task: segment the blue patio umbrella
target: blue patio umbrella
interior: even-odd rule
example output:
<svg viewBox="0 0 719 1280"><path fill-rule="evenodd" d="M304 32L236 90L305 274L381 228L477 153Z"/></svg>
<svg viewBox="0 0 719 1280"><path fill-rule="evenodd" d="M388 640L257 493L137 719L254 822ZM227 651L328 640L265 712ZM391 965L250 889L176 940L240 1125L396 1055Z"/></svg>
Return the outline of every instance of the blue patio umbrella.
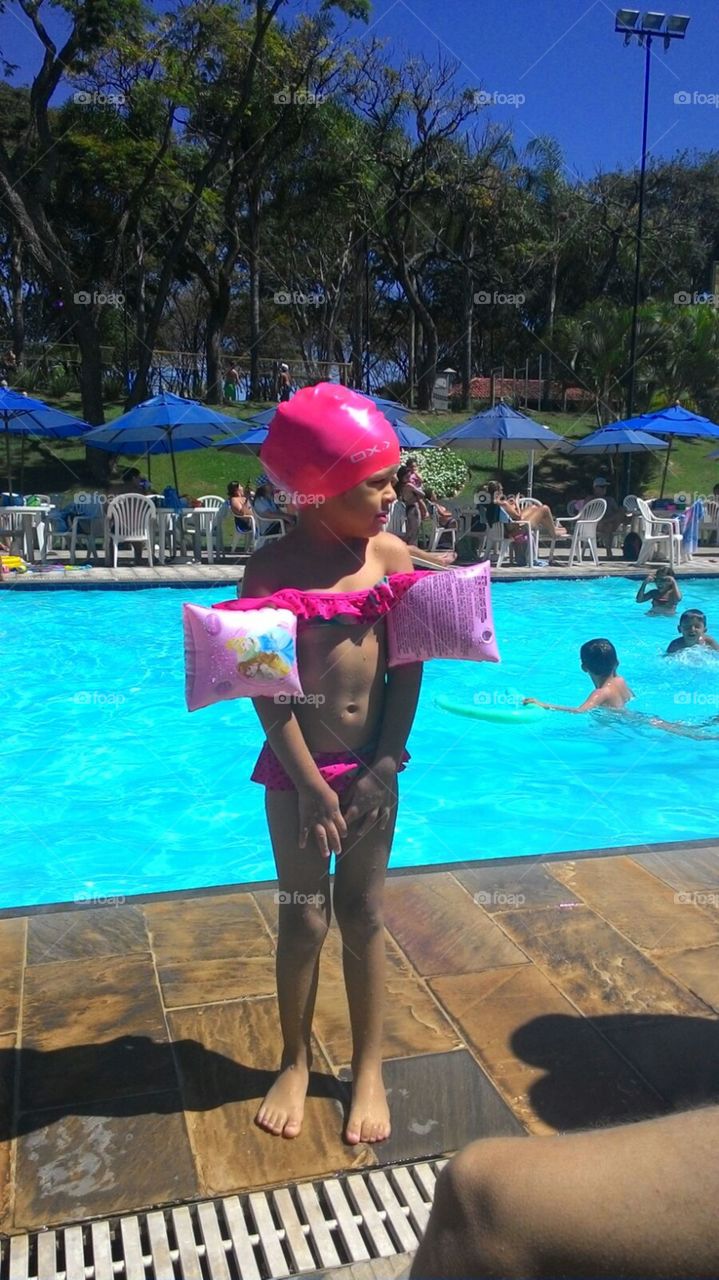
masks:
<svg viewBox="0 0 719 1280"><path fill-rule="evenodd" d="M607 455L643 453L669 449L667 442L644 431L626 425L621 427L617 424L618 429L613 429L611 425L600 428L578 441L571 443L571 454L593 453ZM631 461L627 457L625 484L629 489Z"/></svg>
<svg viewBox="0 0 719 1280"><path fill-rule="evenodd" d="M661 488L661 497L664 492L672 443L675 437L684 438L706 438L719 440L719 425L702 416L684 408L678 401L660 409L606 426L606 431L617 431L627 427L650 432L655 435L665 435L669 437Z"/></svg>
<svg viewBox="0 0 719 1280"><path fill-rule="evenodd" d="M233 453L251 452L257 454L267 438L268 430L268 425L253 426L249 431L215 442L215 446L218 450Z"/></svg>
<svg viewBox="0 0 719 1280"><path fill-rule="evenodd" d="M112 422L91 431L84 441L88 445L109 452L131 456L165 454L171 455L175 489L179 488L174 454L212 446L218 436L231 437L237 433L238 419L220 413L208 406L165 392L143 402Z"/></svg>
<svg viewBox="0 0 719 1280"><path fill-rule="evenodd" d="M250 430L234 437L217 443L216 448L230 452L241 452L248 450L254 453L258 453L267 436L269 423L275 412L274 408L255 415L246 421L253 424ZM397 412L391 414L383 409L383 412L397 434L401 448L417 450L429 447L432 443L432 438L405 422Z"/></svg>
<svg viewBox="0 0 719 1280"><path fill-rule="evenodd" d="M20 435L24 440L28 438L45 439L64 439L89 433L92 429L90 424L50 406L39 400L8 388L0 388L0 419L5 436L8 483L8 490L12 493L12 473L10 447L10 435Z"/></svg>
<svg viewBox="0 0 719 1280"><path fill-rule="evenodd" d="M534 451L556 448L565 444L564 438L520 412L500 401L496 405L449 429L432 440L432 445L438 447L448 446L455 449L476 449L490 442L497 442L500 451L499 466L501 471L501 451L503 447L529 452L528 493L531 497L533 479Z"/></svg>
<svg viewBox="0 0 719 1280"><path fill-rule="evenodd" d="M666 442L644 431L627 426L615 431L610 425L598 429L580 440L571 442L571 452L611 454L626 453L639 453L666 449L668 446Z"/></svg>
<svg viewBox="0 0 719 1280"><path fill-rule="evenodd" d="M431 442L431 438L406 422L404 415L409 411L404 406L393 401L379 397L368 396L365 392L355 391L357 395L372 402L397 429L400 437L400 443L403 448L420 448L427 447ZM254 427L268 427L276 411L276 406L272 406L248 418L244 421Z"/></svg>

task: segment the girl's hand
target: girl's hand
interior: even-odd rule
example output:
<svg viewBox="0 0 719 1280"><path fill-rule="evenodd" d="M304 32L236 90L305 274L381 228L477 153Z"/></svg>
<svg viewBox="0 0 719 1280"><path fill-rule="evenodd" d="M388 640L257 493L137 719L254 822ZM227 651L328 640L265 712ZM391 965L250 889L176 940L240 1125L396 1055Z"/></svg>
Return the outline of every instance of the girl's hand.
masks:
<svg viewBox="0 0 719 1280"><path fill-rule="evenodd" d="M535 698L531 697L524 697L522 701L523 705L541 705L539 701Z"/></svg>
<svg viewBox="0 0 719 1280"><path fill-rule="evenodd" d="M396 768L388 764L380 764L363 769L349 786L343 797L343 812L347 827L359 824L357 833L360 837L365 834L377 823L381 831L387 828L396 800L396 790L395 786Z"/></svg>
<svg viewBox="0 0 719 1280"><path fill-rule="evenodd" d="M340 853L342 845L342 840L347 834L347 825L340 809L338 794L320 778L317 785L301 789L298 794L299 832L299 846L302 850L307 847L308 839L313 838L321 855L327 858L333 853Z"/></svg>

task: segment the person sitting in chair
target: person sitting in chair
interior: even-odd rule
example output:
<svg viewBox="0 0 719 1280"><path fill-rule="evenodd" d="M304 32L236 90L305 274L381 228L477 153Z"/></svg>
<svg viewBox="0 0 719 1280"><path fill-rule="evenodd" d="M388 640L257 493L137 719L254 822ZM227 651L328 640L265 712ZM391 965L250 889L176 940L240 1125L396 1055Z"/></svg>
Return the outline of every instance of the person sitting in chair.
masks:
<svg viewBox="0 0 719 1280"><path fill-rule="evenodd" d="M233 516L236 530L241 533L250 532L252 528L251 516L252 510L248 496L242 485L238 482L230 482L227 487L228 502Z"/></svg>
<svg viewBox="0 0 719 1280"><path fill-rule="evenodd" d="M607 505L605 514L597 525L597 538L599 543L604 546L608 560L612 558L612 543L615 533L629 522L629 516L608 491L608 481L606 477L600 476L593 481L593 489L592 498L604 499Z"/></svg>

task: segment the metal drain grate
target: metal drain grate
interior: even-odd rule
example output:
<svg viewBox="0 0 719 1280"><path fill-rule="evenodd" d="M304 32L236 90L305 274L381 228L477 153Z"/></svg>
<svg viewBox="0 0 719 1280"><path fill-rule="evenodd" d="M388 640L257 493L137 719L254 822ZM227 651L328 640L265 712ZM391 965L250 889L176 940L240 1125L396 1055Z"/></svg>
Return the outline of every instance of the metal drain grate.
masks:
<svg viewBox="0 0 719 1280"><path fill-rule="evenodd" d="M0 1242L0 1280L158 1280L276 1280L324 1268L394 1256L415 1250L427 1224L437 1175L447 1161L437 1160L354 1173L274 1190L185 1205L178 1207L15 1236Z"/></svg>

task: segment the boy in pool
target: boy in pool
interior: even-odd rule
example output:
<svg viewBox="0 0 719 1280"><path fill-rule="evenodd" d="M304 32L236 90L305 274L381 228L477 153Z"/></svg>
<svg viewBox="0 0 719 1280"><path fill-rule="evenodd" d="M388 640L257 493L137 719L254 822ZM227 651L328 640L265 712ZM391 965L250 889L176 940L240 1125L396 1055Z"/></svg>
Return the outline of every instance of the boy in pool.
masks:
<svg viewBox="0 0 719 1280"><path fill-rule="evenodd" d="M707 632L707 622L705 614L697 609L688 609L681 615L678 626L680 637L671 642L666 651L666 655L671 655L698 646L703 646L714 651L719 651L719 645Z"/></svg>
<svg viewBox="0 0 719 1280"><path fill-rule="evenodd" d="M562 711L578 714L601 708L605 709L624 710L626 704L634 695L622 677L617 675L618 659L616 651L612 643L605 639L599 638L582 644L580 651L581 668L589 675L595 686L594 692L587 697L583 703L576 707L561 706L547 703L531 697L523 699L523 703L537 705L546 709Z"/></svg>
<svg viewBox="0 0 719 1280"><path fill-rule="evenodd" d="M649 602L651 606L648 615L671 616L675 614L676 606L680 601L682 597L675 578L669 566L662 566L648 575L642 583L636 596L636 602L641 603ZM654 590L647 590L653 584Z"/></svg>

